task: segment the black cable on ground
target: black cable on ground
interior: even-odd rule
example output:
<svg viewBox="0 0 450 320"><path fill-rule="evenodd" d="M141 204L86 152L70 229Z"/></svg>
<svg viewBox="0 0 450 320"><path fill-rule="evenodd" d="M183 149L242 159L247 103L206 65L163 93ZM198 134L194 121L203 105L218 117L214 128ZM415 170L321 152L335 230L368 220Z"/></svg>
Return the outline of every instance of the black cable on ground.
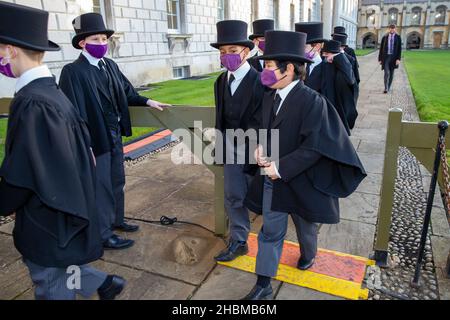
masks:
<svg viewBox="0 0 450 320"><path fill-rule="evenodd" d="M181 224L189 225L193 226L198 227L211 233L216 237L216 233L212 230L204 226L199 224L186 221L182 221L177 219L176 217L172 218L170 218L166 216L162 216L159 221L155 220L149 220L137 218L125 217L125 219L133 221L137 221L152 224L158 224L164 226L170 226L176 224L176 223ZM225 239L221 237L220 238L227 244Z"/></svg>

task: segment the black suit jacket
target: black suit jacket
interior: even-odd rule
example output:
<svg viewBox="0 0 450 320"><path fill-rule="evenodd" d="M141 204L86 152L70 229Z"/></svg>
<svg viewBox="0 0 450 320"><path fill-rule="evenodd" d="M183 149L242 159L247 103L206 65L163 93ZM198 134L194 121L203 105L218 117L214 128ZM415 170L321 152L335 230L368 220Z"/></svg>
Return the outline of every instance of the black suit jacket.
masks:
<svg viewBox="0 0 450 320"><path fill-rule="evenodd" d="M282 179L274 181L272 203L272 210L297 214L312 222L333 224L339 222L339 209L338 198L346 197L352 193L366 176L364 169L352 144L334 108L329 104L316 92L299 82L291 91L283 102L279 113L274 121L270 121L273 112L274 92L266 92L263 103L263 116L262 129L279 129L279 159L274 159L278 164L278 169ZM264 176L257 174L251 185L245 202L249 209L257 213L262 213L262 201Z"/></svg>
<svg viewBox="0 0 450 320"><path fill-rule="evenodd" d="M110 151L112 146L112 138L105 119L100 94L102 94L107 98L111 99L108 92L102 92L104 87L98 81L98 71L96 67L91 65L82 53L77 60L65 66L62 71L59 84L62 90L79 111L84 120L88 123L92 141L92 147L95 155L98 156ZM116 99L121 118L120 125L123 136L132 136L132 130L128 106L145 106L149 99L139 95L126 77L119 69L118 65L110 59L104 58L105 62L113 81L113 85L116 95Z"/></svg>
<svg viewBox="0 0 450 320"><path fill-rule="evenodd" d="M400 35L396 34L395 33L394 41L394 45L391 62L390 65L390 69L395 69L399 67L396 64L396 60L401 60L402 48L402 41ZM379 52L378 60L382 62L382 70L384 70L384 62L386 61L388 50L388 39L389 33L385 35L384 35L381 41Z"/></svg>
<svg viewBox="0 0 450 320"><path fill-rule="evenodd" d="M266 89L262 84L260 78L260 74L255 69L251 68L243 79L235 93L235 95L240 95L242 100L240 104L241 108L239 128L243 130L254 129L258 129L261 124L261 119L262 115L261 110L263 95ZM223 72L217 79L214 86L216 110L216 129L225 134L224 121L224 111L226 107L224 103L224 90L228 90L227 77L227 72ZM222 162L226 159L215 159L218 161L222 160ZM251 171L249 167L247 169Z"/></svg>

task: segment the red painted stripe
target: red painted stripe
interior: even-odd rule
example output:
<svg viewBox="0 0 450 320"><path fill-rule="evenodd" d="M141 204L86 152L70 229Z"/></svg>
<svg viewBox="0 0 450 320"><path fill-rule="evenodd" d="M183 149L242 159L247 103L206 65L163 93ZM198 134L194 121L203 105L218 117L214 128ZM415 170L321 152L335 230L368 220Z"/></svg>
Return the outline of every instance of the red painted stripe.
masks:
<svg viewBox="0 0 450 320"><path fill-rule="evenodd" d="M358 283L362 283L365 274L366 266L365 262L351 257L336 255L331 252L321 251L319 250L315 263L309 271L325 275L336 278ZM284 243L283 251L280 263L286 265L290 266L295 268L300 257L300 251L299 246L289 243ZM258 246L257 236L250 235L248 240L249 250L248 256L255 257L257 256Z"/></svg>
<svg viewBox="0 0 450 320"><path fill-rule="evenodd" d="M149 137L136 142L132 144L128 145L124 147L124 153L126 154L130 152L134 151L147 145L154 142L162 139L172 134L173 133L169 130L164 130Z"/></svg>

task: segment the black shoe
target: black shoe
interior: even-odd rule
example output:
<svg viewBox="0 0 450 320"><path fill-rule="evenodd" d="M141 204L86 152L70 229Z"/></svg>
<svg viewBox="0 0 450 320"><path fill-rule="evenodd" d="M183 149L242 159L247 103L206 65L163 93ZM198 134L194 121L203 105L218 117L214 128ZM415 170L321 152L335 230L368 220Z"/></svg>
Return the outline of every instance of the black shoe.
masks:
<svg viewBox="0 0 450 320"><path fill-rule="evenodd" d="M304 270L302 271L309 269L313 266L315 262L315 258L314 258L310 260L303 260L300 258L298 262L297 267L300 270Z"/></svg>
<svg viewBox="0 0 450 320"><path fill-rule="evenodd" d="M243 244L240 243L236 241L231 241L228 247L220 253L214 258L217 262L229 262L234 260L240 256L246 255L249 252L247 243Z"/></svg>
<svg viewBox="0 0 450 320"><path fill-rule="evenodd" d="M99 297L100 300L114 300L116 296L120 294L123 290L125 286L126 282L122 277L114 275L110 276L108 276L107 280L104 282L108 281L111 283L108 283L106 288L101 288L97 290Z"/></svg>
<svg viewBox="0 0 450 320"><path fill-rule="evenodd" d="M388 92L388 90L384 90L384 94L387 94Z"/></svg>
<svg viewBox="0 0 450 320"><path fill-rule="evenodd" d="M137 225L131 225L124 222L123 224L119 226L115 226L114 229L119 231L131 233L135 232L139 230L139 226Z"/></svg>
<svg viewBox="0 0 450 320"><path fill-rule="evenodd" d="M273 300L273 290L271 285L270 284L266 287L262 287L256 284L249 294L242 299L243 300Z"/></svg>
<svg viewBox="0 0 450 320"><path fill-rule="evenodd" d="M129 248L134 245L134 240L124 239L116 235L113 235L107 240L103 243L103 246L105 250L118 250L125 249Z"/></svg>

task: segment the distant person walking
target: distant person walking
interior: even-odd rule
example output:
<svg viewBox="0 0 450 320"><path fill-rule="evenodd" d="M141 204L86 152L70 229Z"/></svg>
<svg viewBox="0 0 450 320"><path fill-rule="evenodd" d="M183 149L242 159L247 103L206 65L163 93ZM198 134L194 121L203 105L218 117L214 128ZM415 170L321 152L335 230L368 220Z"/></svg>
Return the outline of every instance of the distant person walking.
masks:
<svg viewBox="0 0 450 320"><path fill-rule="evenodd" d="M383 36L380 47L378 60L382 67L382 70L384 70L384 84L385 88L384 93L388 93L391 88L392 82L393 82L394 70L398 68L401 60L401 54L402 50L401 43L402 41L400 35L397 34L395 25L391 24L389 27L389 32Z"/></svg>

